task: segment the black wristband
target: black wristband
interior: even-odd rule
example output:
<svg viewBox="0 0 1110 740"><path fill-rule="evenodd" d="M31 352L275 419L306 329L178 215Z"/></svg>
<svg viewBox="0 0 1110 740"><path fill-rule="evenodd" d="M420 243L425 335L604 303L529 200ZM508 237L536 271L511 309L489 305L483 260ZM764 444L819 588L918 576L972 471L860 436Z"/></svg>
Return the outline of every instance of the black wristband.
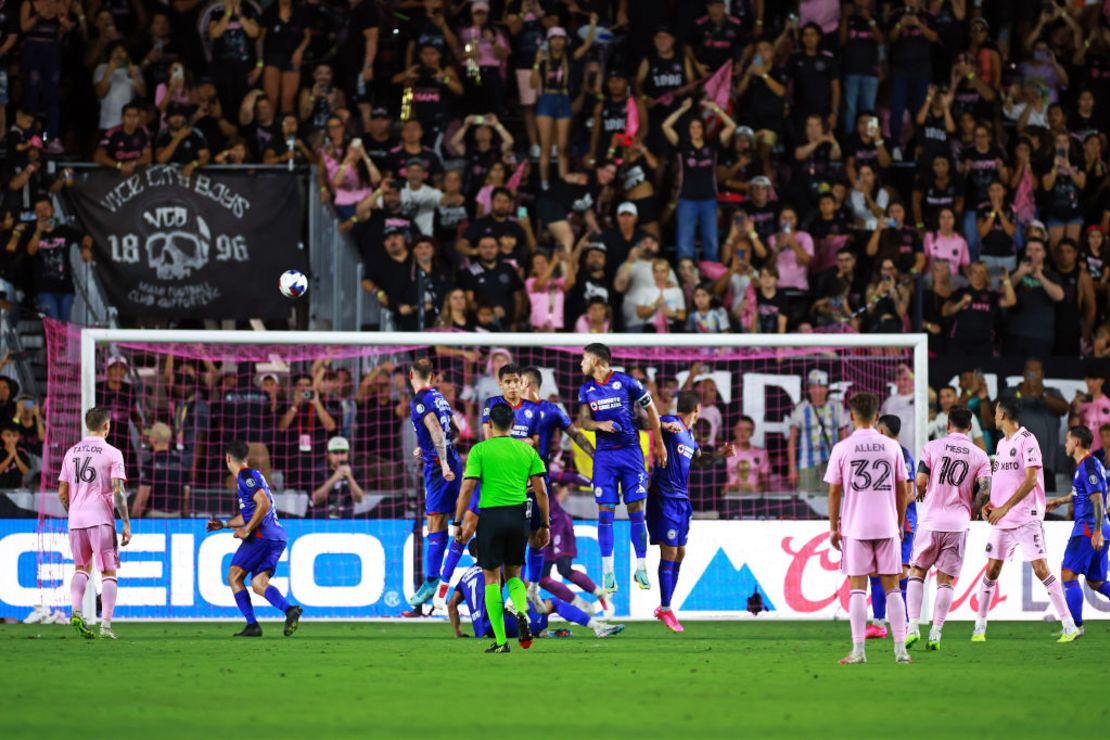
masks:
<svg viewBox="0 0 1110 740"><path fill-rule="evenodd" d="M461 522L458 520L451 520L451 525L456 527L461 526Z"/></svg>

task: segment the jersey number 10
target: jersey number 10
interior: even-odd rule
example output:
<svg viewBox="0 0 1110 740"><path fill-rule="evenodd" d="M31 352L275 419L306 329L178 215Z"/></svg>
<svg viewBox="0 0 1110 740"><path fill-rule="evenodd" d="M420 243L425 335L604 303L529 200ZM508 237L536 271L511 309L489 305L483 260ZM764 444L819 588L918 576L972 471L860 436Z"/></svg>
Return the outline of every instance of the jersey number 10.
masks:
<svg viewBox="0 0 1110 740"><path fill-rule="evenodd" d="M948 484L954 487L959 487L964 481L969 472L969 465L967 461L960 459L951 459L946 456L941 459L941 466L939 474L940 484Z"/></svg>

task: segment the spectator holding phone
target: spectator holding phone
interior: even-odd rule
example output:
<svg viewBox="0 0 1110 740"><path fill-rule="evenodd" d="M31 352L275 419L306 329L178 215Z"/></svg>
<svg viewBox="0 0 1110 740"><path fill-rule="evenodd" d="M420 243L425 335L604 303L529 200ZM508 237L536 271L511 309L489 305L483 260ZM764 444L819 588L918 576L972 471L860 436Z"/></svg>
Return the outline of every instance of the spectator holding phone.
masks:
<svg viewBox="0 0 1110 740"><path fill-rule="evenodd" d="M311 504L316 514L330 519L349 518L354 515L354 506L362 501L365 494L354 473L350 458L350 444L346 437L334 436L327 441L326 467L316 474L319 482L312 491Z"/></svg>
<svg viewBox="0 0 1110 740"><path fill-rule="evenodd" d="M0 452L0 489L7 490L19 489L24 487L24 479L31 471L31 460L29 454L20 447L21 428L15 423L6 419L0 426L0 443L4 447Z"/></svg>
<svg viewBox="0 0 1110 740"><path fill-rule="evenodd" d="M278 431L286 434L285 453L283 463L286 474L285 481L287 487L304 489L312 485L313 473L316 457L324 447L329 435L335 432L337 424L331 412L320 398L318 378L302 372L294 378L290 405L278 422Z"/></svg>
<svg viewBox="0 0 1110 740"><path fill-rule="evenodd" d="M16 415L15 422L19 427L21 435L21 442L27 449L41 451L41 447L45 437L45 428L41 412L38 404L32 396L24 394L16 397Z"/></svg>

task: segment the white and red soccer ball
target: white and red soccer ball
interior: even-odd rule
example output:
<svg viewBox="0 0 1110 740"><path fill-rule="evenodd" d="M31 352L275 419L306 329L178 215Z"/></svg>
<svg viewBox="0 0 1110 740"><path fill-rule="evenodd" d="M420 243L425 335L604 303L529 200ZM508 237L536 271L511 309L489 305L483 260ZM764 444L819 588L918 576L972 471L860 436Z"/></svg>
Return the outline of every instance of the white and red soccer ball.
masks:
<svg viewBox="0 0 1110 740"><path fill-rule="evenodd" d="M308 281L305 274L297 270L290 269L284 272L279 279L279 288L281 292L285 297L293 299L299 298L307 292L308 288Z"/></svg>

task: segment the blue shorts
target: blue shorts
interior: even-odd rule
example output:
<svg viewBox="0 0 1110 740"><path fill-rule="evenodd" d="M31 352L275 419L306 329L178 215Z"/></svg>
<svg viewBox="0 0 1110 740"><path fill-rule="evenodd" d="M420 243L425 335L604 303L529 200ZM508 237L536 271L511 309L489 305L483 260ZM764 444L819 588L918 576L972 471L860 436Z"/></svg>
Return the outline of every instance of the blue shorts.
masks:
<svg viewBox="0 0 1110 740"><path fill-rule="evenodd" d="M1110 543L1105 541L1100 551L1095 551L1092 546L1090 537L1083 535L1075 535L1070 538L1066 548L1062 564L1062 568L1069 570L1078 575L1084 576L1088 581L1103 582L1107 580L1108 564L1108 550Z"/></svg>
<svg viewBox="0 0 1110 740"><path fill-rule="evenodd" d="M911 531L906 532L901 542L901 561L903 565L907 565L911 564L915 532Z"/></svg>
<svg viewBox="0 0 1110 740"><path fill-rule="evenodd" d="M545 116L557 119L569 119L572 117L571 102L569 95L560 93L543 93L538 99L535 111L536 117Z"/></svg>
<svg viewBox="0 0 1110 740"><path fill-rule="evenodd" d="M457 454L451 454L449 462L449 466L455 474L455 478L452 482L444 479L440 464L425 462L424 467L425 495L425 509L427 514L445 514L454 515L462 482L462 463Z"/></svg>
<svg viewBox="0 0 1110 740"><path fill-rule="evenodd" d="M242 542L233 557L231 565L238 567L253 576L267 571L272 577L278 562L287 545L285 540L270 540L253 537L252 539Z"/></svg>
<svg viewBox="0 0 1110 740"><path fill-rule="evenodd" d="M650 544L677 547L686 546L692 514L692 507L688 499L666 497L661 495L653 495L647 499L646 512L646 522L649 534Z"/></svg>
<svg viewBox="0 0 1110 740"><path fill-rule="evenodd" d="M1069 226L1074 226L1081 227L1084 221L1082 216L1076 216L1064 219L1053 217L1045 217L1045 223L1048 228L1065 228Z"/></svg>
<svg viewBox="0 0 1110 740"><path fill-rule="evenodd" d="M593 485L596 504L615 506L621 502L622 497L625 504L641 501L647 497L647 477L643 455L639 446L596 451L593 462Z"/></svg>

